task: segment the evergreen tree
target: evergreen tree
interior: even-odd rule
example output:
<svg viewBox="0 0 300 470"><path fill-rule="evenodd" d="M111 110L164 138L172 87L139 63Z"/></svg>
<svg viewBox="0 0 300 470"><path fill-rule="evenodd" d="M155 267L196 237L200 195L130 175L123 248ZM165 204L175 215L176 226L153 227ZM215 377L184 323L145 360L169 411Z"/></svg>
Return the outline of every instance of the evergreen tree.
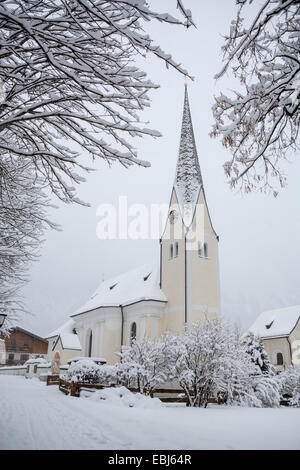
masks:
<svg viewBox="0 0 300 470"><path fill-rule="evenodd" d="M256 367L258 372L267 375L275 375L275 371L274 368L269 360L268 356L265 350L261 339L257 336L256 336L250 331L243 339L246 351L251 357L252 362L254 363Z"/></svg>

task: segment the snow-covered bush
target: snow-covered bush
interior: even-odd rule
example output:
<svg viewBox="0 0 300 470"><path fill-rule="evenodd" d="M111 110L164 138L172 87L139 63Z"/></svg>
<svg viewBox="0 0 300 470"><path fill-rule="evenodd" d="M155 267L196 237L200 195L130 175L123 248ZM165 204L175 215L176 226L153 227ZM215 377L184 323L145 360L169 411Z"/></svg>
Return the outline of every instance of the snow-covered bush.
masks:
<svg viewBox="0 0 300 470"><path fill-rule="evenodd" d="M222 389L222 380L227 386L227 403L236 404L242 406L267 407L277 407L280 403L280 385L275 375L275 371L269 361L260 339L251 334L242 336L234 327L228 323L223 328L226 340L225 343L225 354L223 360L223 367L225 366L222 376L221 384L219 384L219 389Z"/></svg>
<svg viewBox="0 0 300 470"><path fill-rule="evenodd" d="M222 352L222 348L219 340L220 336L220 323L216 320L209 320L207 319L203 322L198 322L187 326L185 334L178 338L177 346L180 352L177 357L176 364L176 377L186 396L190 406L207 406L208 400L213 394L215 390L218 366Z"/></svg>
<svg viewBox="0 0 300 470"><path fill-rule="evenodd" d="M92 360L87 358L88 359L82 359L78 361L71 363L67 372L65 376L66 380L80 383L88 383L95 384L99 383L100 372L101 366L97 364Z"/></svg>
<svg viewBox="0 0 300 470"><path fill-rule="evenodd" d="M173 338L171 335L166 335L160 339L151 340L147 338L142 339L140 342L134 341L132 346L123 347L121 356L123 361L116 365L118 379L120 384L130 387L137 387L141 393L148 395L156 388L158 384L168 381L170 368L169 365L169 356L168 352Z"/></svg>
<svg viewBox="0 0 300 470"><path fill-rule="evenodd" d="M187 397L190 406L207 406L210 397L219 397L224 403L245 406L267 407L279 406L280 399L279 386L278 382L271 372L263 374L260 368L255 363L245 347L242 343L240 334L236 327L229 322L217 319L207 319L203 322L199 322L187 327L185 335L178 337L179 354L176 363L177 378Z"/></svg>
<svg viewBox="0 0 300 470"><path fill-rule="evenodd" d="M98 390L91 395L93 396L88 395L89 399L100 401L107 404L126 407L149 408L160 408L164 406L162 402L157 398L151 398L140 393L133 393L129 391L126 387L123 386L119 387L115 387L107 388L102 390ZM84 393L81 395L84 396Z"/></svg>
<svg viewBox="0 0 300 470"><path fill-rule="evenodd" d="M280 382L277 376L272 375L260 374L251 377L251 384L255 398L261 403L253 405L260 407L278 407L280 404L281 395L280 394Z"/></svg>
<svg viewBox="0 0 300 470"><path fill-rule="evenodd" d="M118 383L117 369L116 366L110 365L101 365L99 370L98 371L98 375L99 383L103 385L109 385Z"/></svg>
<svg viewBox="0 0 300 470"><path fill-rule="evenodd" d="M280 379L281 391L282 399L287 401L290 406L300 407L300 367L291 366L290 368L280 374Z"/></svg>
<svg viewBox="0 0 300 470"><path fill-rule="evenodd" d="M85 358L71 363L67 372L64 377L67 381L79 383L85 383L96 384L109 385L117 382L116 366L101 365L97 364L90 358Z"/></svg>

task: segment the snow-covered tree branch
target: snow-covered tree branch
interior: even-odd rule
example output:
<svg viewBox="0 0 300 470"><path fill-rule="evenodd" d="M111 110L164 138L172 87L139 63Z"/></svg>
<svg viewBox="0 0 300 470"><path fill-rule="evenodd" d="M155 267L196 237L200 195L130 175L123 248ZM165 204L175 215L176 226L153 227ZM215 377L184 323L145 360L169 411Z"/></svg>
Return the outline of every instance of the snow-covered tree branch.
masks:
<svg viewBox="0 0 300 470"><path fill-rule="evenodd" d="M145 0L109 1L74 0L67 2L63 0L4 0L0 6L1 47L0 58L0 78L5 88L5 98L0 105L0 147L2 155L32 159L37 173L50 185L53 192L64 201L77 201L73 188L68 185L65 179L78 183L83 179L76 173L75 168L83 168L78 155L82 150L94 158L99 157L110 163L116 160L126 167L133 164L148 166L148 162L138 159L129 137L140 137L147 134L156 137L161 134L141 124L138 113L150 105L148 91L159 86L148 79L145 73L136 66L134 62L137 55L153 54L182 74L188 73L170 55L163 52L143 30L143 23L153 20L176 25L189 26L193 24L190 11L185 9L182 2L178 2L179 10L183 16L183 21L168 14L161 14L151 10ZM76 144L78 151L70 150L68 142Z"/></svg>
<svg viewBox="0 0 300 470"><path fill-rule="evenodd" d="M43 231L46 226L54 226L46 219L45 208L49 203L45 195L47 189L64 202L84 203L77 198L74 186L84 180L82 170L88 170L79 156L83 151L92 158L102 158L109 163L117 160L126 167L134 164L148 166L148 162L138 159L130 138L146 135L158 137L160 133L147 127L140 120L139 113L150 105L148 91L159 86L149 80L146 74L135 65L135 60L138 55L152 54L180 73L187 73L170 55L163 52L144 31L144 23L152 20L187 27L193 24L191 12L185 8L182 1L176 2L182 19L152 11L145 0L122 0L118 1L90 0L2 0L0 4L0 25L1 29L0 50L0 173L0 310L9 312L12 320L12 309L18 310L20 305L16 298L17 289L26 281L25 273L29 261L36 258Z"/></svg>
<svg viewBox="0 0 300 470"><path fill-rule="evenodd" d="M232 158L224 164L225 173L229 178L231 186L238 186L246 192L256 189L273 191L275 197L278 192L278 187L284 187L285 177L281 168L282 160L286 159L289 152L299 149L297 142L299 130L300 76L300 6L298 0L266 0L259 6L253 19L247 25L245 19L249 14L247 9L253 0L237 0L237 18L232 21L229 34L225 38L223 49L225 64L221 71L215 76L218 80L231 68L234 77L238 79L241 86L229 96L222 93L215 100L213 111L215 122L211 135L214 137L221 136L223 145L232 151Z"/></svg>

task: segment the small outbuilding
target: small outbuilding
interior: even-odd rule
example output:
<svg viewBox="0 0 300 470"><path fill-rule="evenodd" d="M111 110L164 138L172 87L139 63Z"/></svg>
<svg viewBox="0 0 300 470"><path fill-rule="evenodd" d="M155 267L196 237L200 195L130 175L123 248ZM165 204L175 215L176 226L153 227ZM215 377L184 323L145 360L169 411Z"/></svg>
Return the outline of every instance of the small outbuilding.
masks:
<svg viewBox="0 0 300 470"><path fill-rule="evenodd" d="M300 365L300 305L294 306L262 312L252 325L249 330L254 334L262 339L266 351L272 364L276 367L278 371L282 371L291 365Z"/></svg>

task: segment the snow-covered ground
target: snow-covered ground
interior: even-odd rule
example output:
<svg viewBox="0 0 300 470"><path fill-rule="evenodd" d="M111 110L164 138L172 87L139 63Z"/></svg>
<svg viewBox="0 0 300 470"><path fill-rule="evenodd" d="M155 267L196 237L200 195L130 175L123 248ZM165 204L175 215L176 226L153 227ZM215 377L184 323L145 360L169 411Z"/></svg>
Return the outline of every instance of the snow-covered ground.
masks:
<svg viewBox="0 0 300 470"><path fill-rule="evenodd" d="M273 409L265 409L212 406L206 409L193 409L182 406L127 407L94 399L69 397L60 392L57 386L47 386L36 379L27 380L23 377L1 375L0 381L1 416L0 423L0 449L300 449L300 409L285 408Z"/></svg>

